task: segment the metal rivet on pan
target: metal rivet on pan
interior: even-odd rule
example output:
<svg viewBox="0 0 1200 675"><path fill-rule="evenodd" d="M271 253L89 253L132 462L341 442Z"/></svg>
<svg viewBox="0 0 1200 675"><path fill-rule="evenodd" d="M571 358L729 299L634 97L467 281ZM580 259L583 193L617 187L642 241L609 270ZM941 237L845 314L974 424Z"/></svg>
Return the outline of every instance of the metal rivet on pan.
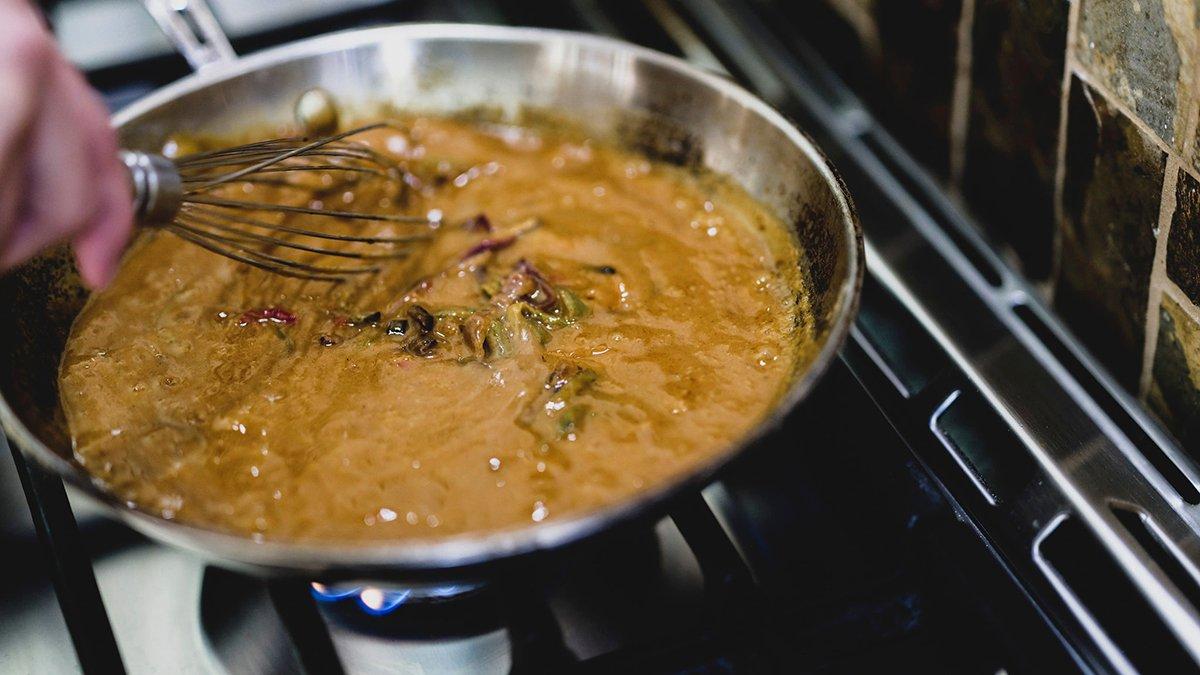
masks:
<svg viewBox="0 0 1200 675"><path fill-rule="evenodd" d="M297 100L294 111L297 123L307 132L313 134L326 134L334 132L338 126L338 111L337 106L332 96L322 88L313 88L304 92Z"/></svg>

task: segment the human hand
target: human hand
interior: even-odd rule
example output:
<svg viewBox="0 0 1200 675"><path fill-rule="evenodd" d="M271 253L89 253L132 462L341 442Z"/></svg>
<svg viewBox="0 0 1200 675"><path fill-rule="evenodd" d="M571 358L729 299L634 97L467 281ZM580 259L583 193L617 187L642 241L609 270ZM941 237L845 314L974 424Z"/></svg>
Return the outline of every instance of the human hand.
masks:
<svg viewBox="0 0 1200 675"><path fill-rule="evenodd" d="M132 203L126 168L118 161L116 136L102 101L59 51L36 11L26 0L0 0L0 243L0 270L8 269L28 259L41 250L61 241L71 240L82 277L90 287L103 287L111 278L132 228Z"/></svg>

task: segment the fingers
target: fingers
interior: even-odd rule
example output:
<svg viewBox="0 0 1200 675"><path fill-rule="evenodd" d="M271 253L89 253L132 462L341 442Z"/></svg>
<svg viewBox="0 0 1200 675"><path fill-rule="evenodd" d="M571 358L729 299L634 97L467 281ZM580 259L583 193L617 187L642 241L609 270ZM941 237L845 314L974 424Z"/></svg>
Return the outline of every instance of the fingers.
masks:
<svg viewBox="0 0 1200 675"><path fill-rule="evenodd" d="M117 158L117 142L104 105L82 77L56 50L52 41L26 3L0 1L0 93L0 199L0 271L21 263L46 247L67 239L73 240L80 272L88 286L103 286L111 278L132 228L132 210L126 169Z"/></svg>
<svg viewBox="0 0 1200 675"><path fill-rule="evenodd" d="M55 56L53 43L28 3L0 3L0 93L0 157L5 161L0 171L0 248L4 244L17 221L27 178L26 163L29 132L42 99L46 74Z"/></svg>
<svg viewBox="0 0 1200 675"><path fill-rule="evenodd" d="M91 210L96 208L94 177L84 110L80 108L80 95L72 89L69 73L64 67L54 67L44 91L43 103L39 108L30 134L26 167L27 174L19 214L0 252L0 267L10 267L29 258L38 251L86 228Z"/></svg>
<svg viewBox="0 0 1200 675"><path fill-rule="evenodd" d="M26 3L0 3L0 92L5 93L0 99L0 156L8 156L22 141L22 135L32 120L37 106L40 101L45 74L57 57L53 41Z"/></svg>
<svg viewBox="0 0 1200 675"><path fill-rule="evenodd" d="M133 207L127 169L117 156L118 145L115 133L111 127L107 110L97 95L88 87L82 77L72 69L70 75L77 81L74 89L82 99L79 103L81 126L89 142L86 149L90 154L94 207L87 215L87 220L74 236L74 246L79 269L85 283L94 288L105 286L115 273L121 255L133 230Z"/></svg>
<svg viewBox="0 0 1200 675"><path fill-rule="evenodd" d="M114 275L122 253L132 231L133 215L125 166L120 164L114 152L97 158L102 163L97 172L97 209L88 227L75 237L74 244L78 268L85 283L92 288L100 288L107 285Z"/></svg>

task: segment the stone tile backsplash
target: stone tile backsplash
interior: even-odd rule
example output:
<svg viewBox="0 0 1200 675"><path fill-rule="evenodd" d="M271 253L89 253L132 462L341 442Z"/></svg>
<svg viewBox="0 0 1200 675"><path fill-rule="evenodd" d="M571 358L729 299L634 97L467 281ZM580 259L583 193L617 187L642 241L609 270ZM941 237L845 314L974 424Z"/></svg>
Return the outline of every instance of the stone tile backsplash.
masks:
<svg viewBox="0 0 1200 675"><path fill-rule="evenodd" d="M825 4L804 0L800 2L778 3L780 10L806 29L816 45L860 90L862 97L876 109L888 109L891 132L907 145L910 152L939 176L949 176L951 105L956 74L957 33L964 0L825 0Z"/></svg>
<svg viewBox="0 0 1200 675"><path fill-rule="evenodd" d="M1011 246L1033 277L1044 278L1051 273L1054 244L1054 180L1057 163L1057 137L1062 104L1062 86L1069 8L1067 0L1040 0L1034 4L1008 0L975 0L971 42L972 86L969 90L961 191L978 213L992 214L994 223L1022 223L1020 227L993 228L992 237ZM1022 194L1022 199L1011 199L1011 193Z"/></svg>
<svg viewBox="0 0 1200 675"><path fill-rule="evenodd" d="M1065 175L1062 197L1060 272L1055 300L1056 309L1074 326L1078 335L1125 385L1135 389L1139 380L1149 282L1156 242L1154 231L1158 220L1167 156L1145 131L1080 78L1072 78L1068 101L1067 145L1064 160Z"/></svg>
<svg viewBox="0 0 1200 675"><path fill-rule="evenodd" d="M1200 461L1200 142L1200 0L825 0L788 4L790 14L821 28L814 41L836 66L862 64L847 75L880 117L956 193L992 239L1053 299L1054 306L1095 356L1154 412Z"/></svg>
<svg viewBox="0 0 1200 675"><path fill-rule="evenodd" d="M963 0L877 0L869 5L876 24L881 53L897 57L877 60L886 96L894 100L902 98L906 100L904 108L898 110L897 131L902 139L922 149L925 159L938 174L945 174L949 168L946 163L948 156L952 90L955 79L956 34Z"/></svg>
<svg viewBox="0 0 1200 675"><path fill-rule="evenodd" d="M1177 174L1176 181L1174 211L1171 217L1170 229L1167 238L1166 269L1167 277L1180 288L1194 304L1200 304L1200 181L1181 169Z"/></svg>
<svg viewBox="0 0 1200 675"><path fill-rule="evenodd" d="M1189 312L1169 296L1163 295L1159 309L1159 321L1154 358L1146 399L1150 407L1177 438L1193 458L1200 460L1200 326Z"/></svg>
<svg viewBox="0 0 1200 675"><path fill-rule="evenodd" d="M1193 97L1195 25L1193 0L1082 0L1074 49L1079 65L1129 108L1169 145L1181 150L1186 136L1187 109Z"/></svg>

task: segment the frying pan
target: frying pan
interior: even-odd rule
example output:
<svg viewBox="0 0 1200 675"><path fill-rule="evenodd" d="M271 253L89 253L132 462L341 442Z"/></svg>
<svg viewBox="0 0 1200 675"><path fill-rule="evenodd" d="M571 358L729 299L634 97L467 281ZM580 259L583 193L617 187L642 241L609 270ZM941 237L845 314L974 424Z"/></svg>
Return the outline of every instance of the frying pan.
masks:
<svg viewBox="0 0 1200 675"><path fill-rule="evenodd" d="M391 543L333 544L263 542L165 519L122 502L95 484L75 458L58 397L57 370L71 323L87 298L67 249L53 249L0 279L0 301L9 313L0 330L0 424L24 454L57 473L80 494L150 538L187 549L215 563L262 573L299 573L311 578L408 578L455 573L580 542L620 524L661 514L670 498L705 486L728 461L753 445L807 395L835 357L856 311L863 266L861 230L841 180L812 142L774 110L738 85L669 56L609 38L549 30L468 25L400 25L327 35L236 58L208 15L200 14L187 23L165 9L156 16L197 71L120 111L113 120L125 148L156 150L174 132L216 136L290 124L298 95L315 86L327 90L345 115L366 117L387 107L444 114L486 110L490 116L514 117L531 110L553 111L592 132L664 161L726 174L791 225L804 249L818 350L796 368L788 390L764 422L688 474L600 510L508 530Z"/></svg>

